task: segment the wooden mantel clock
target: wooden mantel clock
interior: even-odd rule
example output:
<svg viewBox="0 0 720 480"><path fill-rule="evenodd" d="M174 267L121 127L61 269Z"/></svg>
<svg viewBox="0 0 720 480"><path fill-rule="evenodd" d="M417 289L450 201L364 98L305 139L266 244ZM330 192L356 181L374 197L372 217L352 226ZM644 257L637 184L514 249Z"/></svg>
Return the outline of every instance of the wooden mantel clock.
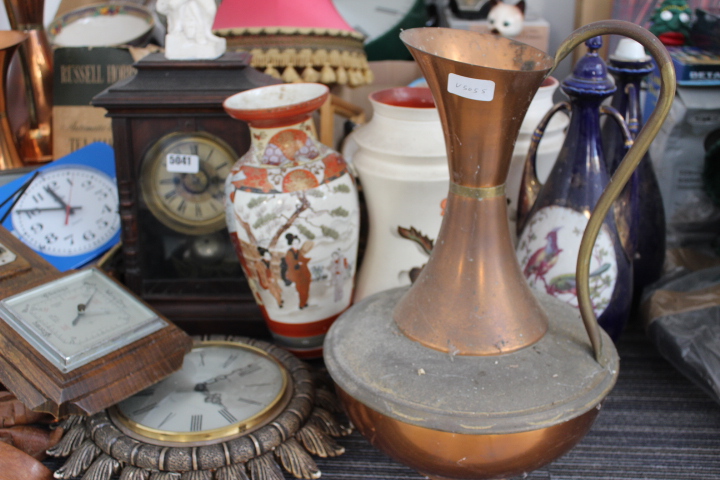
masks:
<svg viewBox="0 0 720 480"><path fill-rule="evenodd" d="M234 93L278 81L249 67L249 54L230 51L216 60L170 61L159 53L149 55L135 64L138 74L112 86L94 98L93 105L104 107L111 118L118 179L126 285L190 333L238 333L254 335L266 334L261 315L243 275L226 229L223 201L225 179L236 159L248 150L250 143L247 125L230 118L222 108L223 100Z"/></svg>
<svg viewBox="0 0 720 480"><path fill-rule="evenodd" d="M5 229L0 226L0 381L29 408L62 417L68 415L89 415L100 411L159 381L180 368L186 353L191 349L192 339L117 282L96 268L62 273Z"/></svg>

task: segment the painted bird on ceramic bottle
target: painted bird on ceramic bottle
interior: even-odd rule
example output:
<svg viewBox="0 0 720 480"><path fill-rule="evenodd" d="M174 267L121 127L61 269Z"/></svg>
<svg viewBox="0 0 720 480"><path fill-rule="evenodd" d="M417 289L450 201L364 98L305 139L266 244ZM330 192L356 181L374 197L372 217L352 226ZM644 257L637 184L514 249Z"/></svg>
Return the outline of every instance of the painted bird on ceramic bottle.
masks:
<svg viewBox="0 0 720 480"><path fill-rule="evenodd" d="M568 274L563 274L553 277L546 286L546 290L548 294L555 296L562 294L571 294L577 297L577 288L576 273L570 273ZM606 263L601 266L589 274L590 279L597 277L610 269L611 265L610 263Z"/></svg>
<svg viewBox="0 0 720 480"><path fill-rule="evenodd" d="M558 262L559 255L563 250L558 247L557 236L557 232L561 227L556 227L549 232L546 237L547 241L544 247L540 248L532 254L523 272L526 278L530 279L531 276L535 275L535 282L540 278L547 290L548 284L544 277L551 268Z"/></svg>

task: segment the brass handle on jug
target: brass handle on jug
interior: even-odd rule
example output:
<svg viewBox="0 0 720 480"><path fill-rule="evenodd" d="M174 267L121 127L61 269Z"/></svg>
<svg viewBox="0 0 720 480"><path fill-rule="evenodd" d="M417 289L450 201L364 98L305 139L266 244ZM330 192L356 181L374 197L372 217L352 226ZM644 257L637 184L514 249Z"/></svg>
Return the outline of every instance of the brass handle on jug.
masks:
<svg viewBox="0 0 720 480"><path fill-rule="evenodd" d="M601 356L602 349L600 331L590 298L589 274L591 253L605 217L645 154L660 128L672 105L676 87L674 67L667 51L658 38L643 28L628 22L616 20L607 20L590 24L575 31L561 44L555 56L555 67L576 47L585 41L598 35L615 34L626 36L642 44L650 53L659 67L661 82L658 101L653 112L635 140L633 147L629 149L597 203L588 223L581 241L576 271L578 301L582 319L589 336L596 360L603 365L607 363Z"/></svg>

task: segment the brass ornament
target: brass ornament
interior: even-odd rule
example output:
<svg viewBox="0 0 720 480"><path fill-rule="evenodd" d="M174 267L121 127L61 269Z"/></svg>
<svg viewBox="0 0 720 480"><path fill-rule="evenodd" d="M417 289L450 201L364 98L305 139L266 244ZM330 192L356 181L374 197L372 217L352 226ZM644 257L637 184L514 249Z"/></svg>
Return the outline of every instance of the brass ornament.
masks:
<svg viewBox="0 0 720 480"><path fill-rule="evenodd" d="M118 472L121 480L250 480L284 480L283 469L297 478L318 479L321 473L311 455L330 457L341 455L345 450L332 438L349 434L352 430L338 421L335 416L340 410L340 404L329 389L329 383L320 372L313 371L304 363L289 353L269 343L244 337L215 335L195 338L196 342L232 342L260 349L280 363L289 373L288 389L290 397L284 408L263 426L237 436L221 438L216 441L190 441L186 443L168 443L164 445L142 441L139 436L124 433L108 409L89 417L71 416L63 420L60 425L66 432L58 444L47 452L51 456L61 457L69 455L64 465L56 471L55 478L68 479L83 475L83 479L108 480Z"/></svg>

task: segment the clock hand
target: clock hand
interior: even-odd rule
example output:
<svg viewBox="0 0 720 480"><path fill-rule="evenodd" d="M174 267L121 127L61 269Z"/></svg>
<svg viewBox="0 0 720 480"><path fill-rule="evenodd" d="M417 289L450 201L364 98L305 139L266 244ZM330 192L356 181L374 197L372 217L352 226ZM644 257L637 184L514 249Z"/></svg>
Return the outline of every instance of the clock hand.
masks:
<svg viewBox="0 0 720 480"><path fill-rule="evenodd" d="M73 179L71 175L70 182L70 187L68 195L68 201L66 207L66 212L64 225L68 225L69 219L69 217L72 212L72 210L70 206L71 202L72 195Z"/></svg>
<svg viewBox="0 0 720 480"><path fill-rule="evenodd" d="M73 319L72 324L73 326L77 325L77 324L82 316L84 316L86 310L88 305L89 305L94 296L96 292L96 290L94 290L86 302L77 305L77 312L78 310L77 316Z"/></svg>
<svg viewBox="0 0 720 480"><path fill-rule="evenodd" d="M206 383L200 383L195 386L194 391L200 392L204 394L205 398L205 403L210 403L221 406L225 408L224 404L222 402L222 398L221 393L217 392L213 393L208 390Z"/></svg>
<svg viewBox="0 0 720 480"><path fill-rule="evenodd" d="M63 199L49 186L45 186L44 189L52 198L64 208L67 208L67 205Z"/></svg>
<svg viewBox="0 0 720 480"><path fill-rule="evenodd" d="M88 312L86 311L82 313L83 318L84 317L102 315L108 314L117 313L111 310L104 310L100 311L94 311Z"/></svg>
<svg viewBox="0 0 720 480"><path fill-rule="evenodd" d="M61 205L61 209L66 211L66 215L72 214L75 210L80 207L72 207L61 198L50 186L46 186L44 189L55 201ZM67 220L66 223L67 225Z"/></svg>
<svg viewBox="0 0 720 480"><path fill-rule="evenodd" d="M28 181L23 184L17 191L11 204L7 211L4 213L0 219L0 224L4 223L8 216L13 210L13 209L30 185L38 176L40 172L36 170ZM13 196L11 195L0 203L0 207L3 207Z"/></svg>
<svg viewBox="0 0 720 480"><path fill-rule="evenodd" d="M243 376L248 375L255 372L261 368L257 365L251 364L236 369L226 374L219 375L208 380L207 381L196 384L195 389L197 391L204 391L208 385L224 380L233 375L238 374L238 376Z"/></svg>
<svg viewBox="0 0 720 480"><path fill-rule="evenodd" d="M18 213L39 212L44 211L65 211L68 209L64 207L48 207L46 208L38 208L20 209L16 209L15 212ZM72 211L78 210L82 209L82 206L77 206L73 207L67 207Z"/></svg>

